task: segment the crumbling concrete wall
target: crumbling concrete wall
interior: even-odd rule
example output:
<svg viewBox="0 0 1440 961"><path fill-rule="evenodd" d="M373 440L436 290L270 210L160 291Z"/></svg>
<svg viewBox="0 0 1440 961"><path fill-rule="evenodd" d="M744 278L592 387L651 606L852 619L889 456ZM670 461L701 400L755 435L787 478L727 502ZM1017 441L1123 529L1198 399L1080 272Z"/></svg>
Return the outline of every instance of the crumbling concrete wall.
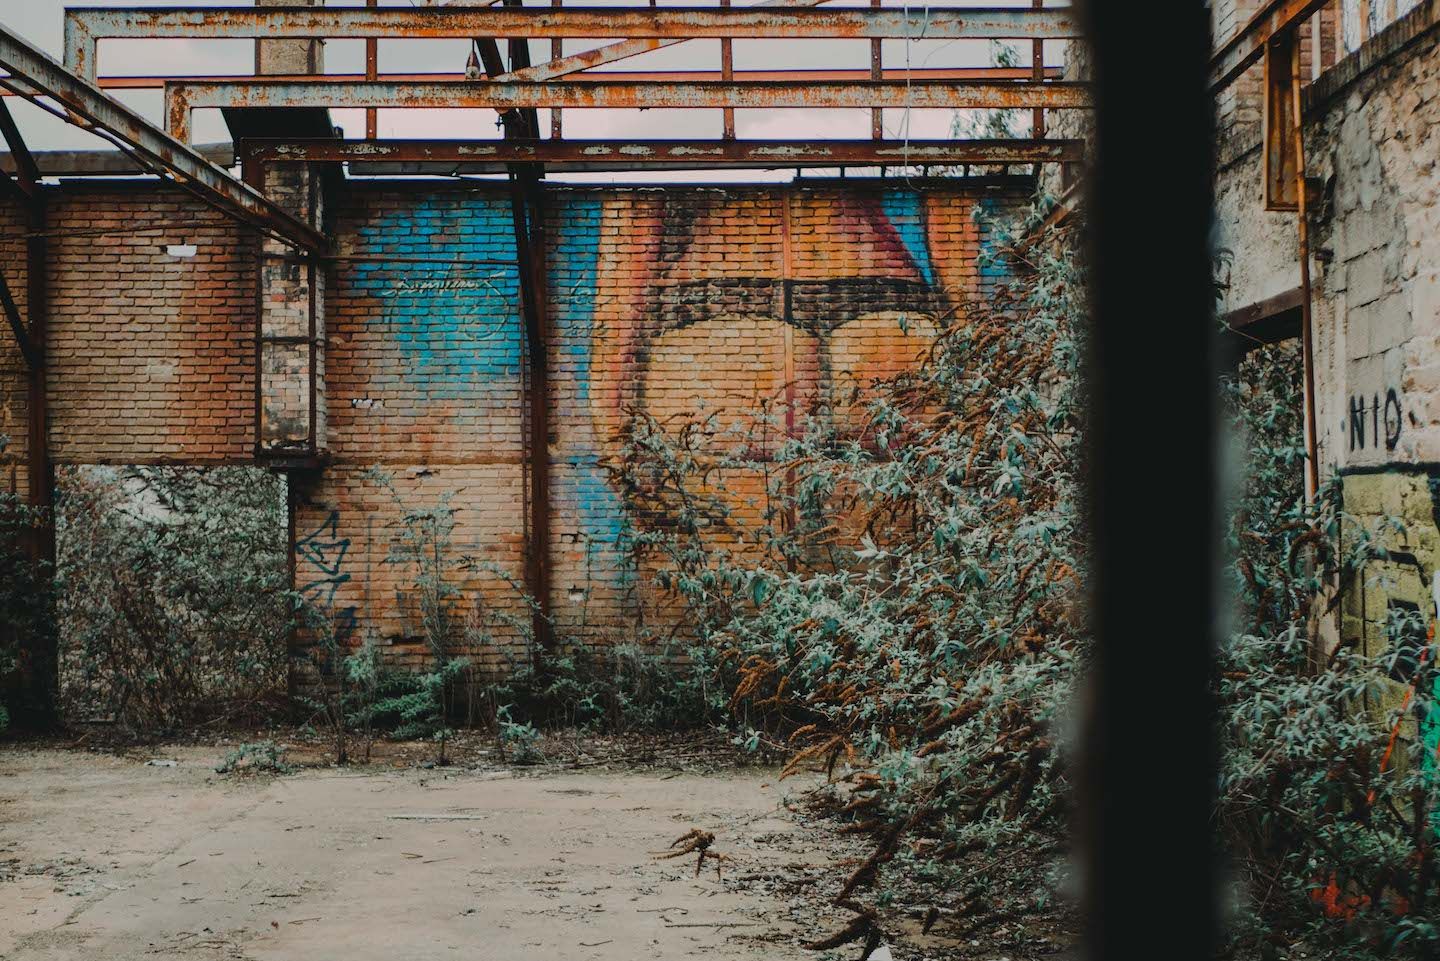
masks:
<svg viewBox="0 0 1440 961"><path fill-rule="evenodd" d="M1370 582L1345 599L1341 629L1329 638L1362 638L1373 644L1391 606L1414 604L1429 613L1429 587L1440 563L1440 209L1440 2L1420 3L1325 73L1305 90L1306 161L1310 180L1317 436L1322 477L1341 476L1346 510L1374 529L1395 553L1392 561L1373 570ZM1217 183L1220 246L1230 248L1231 261L1222 312L1250 305L1299 285L1295 214L1263 211L1258 127L1233 125L1230 139L1221 141ZM1403 531L1385 525L1390 518L1403 522Z"/></svg>

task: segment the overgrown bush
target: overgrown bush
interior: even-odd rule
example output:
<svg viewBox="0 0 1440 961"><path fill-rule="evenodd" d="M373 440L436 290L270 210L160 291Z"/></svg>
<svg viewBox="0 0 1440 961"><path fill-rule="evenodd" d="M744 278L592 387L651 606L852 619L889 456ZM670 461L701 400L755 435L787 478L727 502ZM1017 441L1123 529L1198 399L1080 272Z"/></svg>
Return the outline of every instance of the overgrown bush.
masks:
<svg viewBox="0 0 1440 961"><path fill-rule="evenodd" d="M820 411L768 462L702 420L660 422L638 412L616 472L636 517L664 519L636 531L633 544L643 563L658 569L657 584L684 603L687 632L725 666L736 723L756 730L751 741L784 737L793 750L789 771L815 764L843 784L825 803L877 841L870 856L837 885L836 900L859 911L855 939L869 938L872 909L892 898L939 911L949 930L960 933L1053 907L1054 872L1067 846L1068 777L1059 757L1060 723L1068 709L1085 645L1076 603L1084 564L1077 519L1079 359L1085 307L1083 277L1068 231L1053 231L1044 242L1011 252L1028 271L1023 280L941 318L939 335L921 370L879 385L857 407ZM766 476L758 523L740 516L726 478Z"/></svg>
<svg viewBox="0 0 1440 961"><path fill-rule="evenodd" d="M1008 288L943 318L940 335L920 371L876 385L864 410L819 410L773 459L700 419L658 421L637 410L623 455L612 467L640 524L632 539L638 565L655 571L655 586L683 607L684 632L719 666L734 723L750 730L750 742L785 741L792 770L819 766L835 784L817 802L875 841L869 856L834 886L836 902L856 912L855 921L820 947L852 940L874 945L888 905L928 909L926 926L966 937L1033 914L1060 913L1072 787L1061 755L1067 716L1089 645L1081 612L1086 546L1076 493L1082 457L1084 274L1069 227L1000 251L1018 275ZM1223 639L1217 688L1223 758L1216 840L1236 869L1231 948L1242 956L1429 957L1436 952L1435 783L1435 643L1414 643L1416 615L1392 615L1390 648L1379 657L1349 645L1327 652L1315 637L1319 618L1343 592L1364 588L1391 521L1370 529L1342 512L1337 482L1308 506L1304 499L1297 357L1281 348L1253 354L1221 389L1248 459L1230 537L1238 628ZM738 512L730 477L766 477L764 493Z"/></svg>
<svg viewBox="0 0 1440 961"><path fill-rule="evenodd" d="M282 703L286 676L286 640L300 603L288 583L284 481L274 474L245 468L136 467L132 468L65 468L58 477L58 579L63 703L71 720L112 719L138 732L166 731L219 715L255 717Z"/></svg>
<svg viewBox="0 0 1440 961"><path fill-rule="evenodd" d="M1348 592L1363 590L1378 578L1371 563L1388 555L1383 545L1399 524L1383 517L1369 526L1345 514L1338 477L1307 505L1301 487L1303 461L1298 349L1281 347L1253 352L1225 387L1249 465L1231 524L1230 545L1239 628L1221 644L1219 692L1223 707L1220 824L1222 845L1239 876L1232 932L1237 946L1275 956L1354 958L1433 957L1440 945L1436 924L1440 895L1434 853L1440 797L1435 778L1436 729L1434 610L1391 612L1383 651L1367 653L1352 637L1330 652L1314 640L1314 619Z"/></svg>
<svg viewBox="0 0 1440 961"><path fill-rule="evenodd" d="M30 545L44 518L13 491L0 491L0 732L9 726L12 712L39 710L43 706L35 702L44 693L26 689L25 679L16 675L22 656L46 649L54 627L49 571L46 565L35 557ZM8 438L0 434L0 458L7 447ZM41 666L40 675L50 673Z"/></svg>
<svg viewBox="0 0 1440 961"><path fill-rule="evenodd" d="M216 773L225 774L255 774L260 773L283 774L292 773L294 769L287 759L287 750L273 741L266 740L261 742L245 743L228 752L221 762L215 769Z"/></svg>

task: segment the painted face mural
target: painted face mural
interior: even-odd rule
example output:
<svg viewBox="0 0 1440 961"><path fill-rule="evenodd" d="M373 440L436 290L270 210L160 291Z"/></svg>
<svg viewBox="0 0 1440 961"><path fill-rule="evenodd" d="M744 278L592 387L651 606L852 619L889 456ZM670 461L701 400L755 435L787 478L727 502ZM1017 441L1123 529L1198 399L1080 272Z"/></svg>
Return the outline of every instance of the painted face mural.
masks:
<svg viewBox="0 0 1440 961"><path fill-rule="evenodd" d="M598 279L591 406L595 421L617 426L627 408L640 408L659 418L727 411L737 414L791 398L796 408L845 407L853 391L913 365L933 336L936 323L964 291L966 277L940 277L940 270L959 265L935 262L924 195L912 192L797 192L717 193L697 204L671 208L659 197L605 211ZM959 239L942 232L942 246Z"/></svg>
<svg viewBox="0 0 1440 961"><path fill-rule="evenodd" d="M976 193L830 185L802 188L555 190L548 199L550 327L551 476L554 584L562 621L569 618L565 602L584 604L608 592L607 610L575 615L591 629L602 623L626 630L625 595L639 580L619 547L626 524L625 505L607 470L633 413L640 410L662 421L712 415L717 429L740 428L758 408L830 409L842 431L856 391L914 365L949 312L983 286ZM356 199L352 248L366 257L339 276L328 322L331 445L350 463L425 466L423 486L460 489L464 550L510 568L523 544L523 448L524 346L518 306L507 195L490 189L378 193ZM743 440L752 454L774 453L783 441L783 416L778 430ZM490 510L496 488L512 499L503 511ZM382 545L369 545L357 553L380 557ZM343 506L318 496L316 508Z"/></svg>

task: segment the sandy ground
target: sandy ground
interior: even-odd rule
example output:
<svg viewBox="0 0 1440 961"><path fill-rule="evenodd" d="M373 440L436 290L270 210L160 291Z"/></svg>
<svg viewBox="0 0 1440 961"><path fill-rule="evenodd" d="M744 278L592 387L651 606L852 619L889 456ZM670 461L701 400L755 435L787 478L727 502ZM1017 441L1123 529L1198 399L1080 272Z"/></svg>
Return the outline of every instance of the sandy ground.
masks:
<svg viewBox="0 0 1440 961"><path fill-rule="evenodd" d="M776 781L773 769L746 769L709 773L589 770L316 768L281 777L218 775L213 770L224 749L187 747L127 755L0 746L0 958L11 960L188 958L285 959L566 959L817 959L798 944L817 935L813 909L802 909L772 879L833 874L834 847L817 852L813 834L784 805L805 785ZM719 880L710 866L696 879L693 860L656 860L653 853L693 826L717 833L716 849L732 856ZM173 767L145 763L151 756L175 760Z"/></svg>

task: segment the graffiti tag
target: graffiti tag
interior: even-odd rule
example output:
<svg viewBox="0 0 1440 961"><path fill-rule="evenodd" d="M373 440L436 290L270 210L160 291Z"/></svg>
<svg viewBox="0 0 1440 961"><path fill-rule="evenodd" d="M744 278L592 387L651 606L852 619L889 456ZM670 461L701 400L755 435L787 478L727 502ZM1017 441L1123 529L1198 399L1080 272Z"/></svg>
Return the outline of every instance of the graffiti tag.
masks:
<svg viewBox="0 0 1440 961"><path fill-rule="evenodd" d="M300 593L318 606L333 612L337 642L344 643L353 634L359 609L354 605L334 611L335 597L340 586L350 581L350 575L342 570L351 542L349 538L340 538L338 530L339 510L332 510L317 528L296 542L295 549L298 561L305 563L303 575L312 578L299 587ZM301 580L302 572L297 571L297 582Z"/></svg>
<svg viewBox="0 0 1440 961"><path fill-rule="evenodd" d="M1402 408L1396 390L1392 387L1386 391L1383 401L1378 393L1372 395L1368 404L1365 395L1355 395L1350 398L1349 425L1350 450L1378 449L1383 441L1386 451L1393 451L1397 445L1403 428Z"/></svg>

